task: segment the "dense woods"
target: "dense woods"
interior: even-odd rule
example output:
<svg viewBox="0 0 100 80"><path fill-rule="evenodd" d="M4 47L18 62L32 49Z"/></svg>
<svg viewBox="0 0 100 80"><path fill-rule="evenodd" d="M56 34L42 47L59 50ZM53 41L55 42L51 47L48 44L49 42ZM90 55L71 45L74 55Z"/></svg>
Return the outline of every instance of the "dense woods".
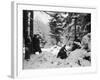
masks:
<svg viewBox="0 0 100 80"><path fill-rule="evenodd" d="M66 67L83 66L90 66L91 64L91 15L90 13L86 13L68 12L50 11L40 11L24 10L23 13L23 54L25 59L24 62L24 68L26 69L33 68L41 68L61 67Z"/></svg>
<svg viewBox="0 0 100 80"><path fill-rule="evenodd" d="M77 40L81 41L84 35L86 35L86 34L91 32L91 14L85 13L71 13L67 12L69 13L65 12L48 12L48 13L52 18L50 20L49 25L51 29L51 35L49 35L53 38L55 38L56 42L57 45L60 41L60 43L65 43L71 40L77 41ZM62 42L62 38L66 40L64 40Z"/></svg>

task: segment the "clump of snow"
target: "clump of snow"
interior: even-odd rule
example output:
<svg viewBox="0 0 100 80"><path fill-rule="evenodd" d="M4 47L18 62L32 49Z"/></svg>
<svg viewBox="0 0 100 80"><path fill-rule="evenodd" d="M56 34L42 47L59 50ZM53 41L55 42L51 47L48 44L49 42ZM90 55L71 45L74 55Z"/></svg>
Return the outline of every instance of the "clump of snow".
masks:
<svg viewBox="0 0 100 80"><path fill-rule="evenodd" d="M67 59L69 62L69 63L74 64L76 63L81 66L90 66L91 62L89 60L85 60L84 57L86 56L90 56L91 57L90 53L89 53L85 50L81 49L77 49L74 51L72 51Z"/></svg>

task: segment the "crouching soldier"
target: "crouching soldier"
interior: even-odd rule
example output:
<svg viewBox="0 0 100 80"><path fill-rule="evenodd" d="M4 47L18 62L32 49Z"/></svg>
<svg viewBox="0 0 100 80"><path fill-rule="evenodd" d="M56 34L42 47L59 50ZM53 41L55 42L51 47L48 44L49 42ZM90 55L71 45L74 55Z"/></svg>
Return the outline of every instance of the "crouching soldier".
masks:
<svg viewBox="0 0 100 80"><path fill-rule="evenodd" d="M66 45L64 45L60 50L58 53L57 58L66 59L68 56L66 52L68 51L65 49Z"/></svg>

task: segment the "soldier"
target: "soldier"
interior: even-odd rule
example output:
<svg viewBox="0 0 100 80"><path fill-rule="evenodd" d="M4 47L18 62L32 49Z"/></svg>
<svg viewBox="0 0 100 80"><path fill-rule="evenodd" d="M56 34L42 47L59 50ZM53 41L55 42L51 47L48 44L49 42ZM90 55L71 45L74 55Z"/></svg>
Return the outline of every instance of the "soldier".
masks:
<svg viewBox="0 0 100 80"><path fill-rule="evenodd" d="M68 56L66 52L68 51L65 49L66 45L64 45L60 50L58 53L57 58L66 59Z"/></svg>
<svg viewBox="0 0 100 80"><path fill-rule="evenodd" d="M33 48L32 46L33 50L33 54L35 54L35 52L37 52L41 53L42 52L40 47L40 43L39 36L37 33L36 36L35 34L32 40L32 42Z"/></svg>

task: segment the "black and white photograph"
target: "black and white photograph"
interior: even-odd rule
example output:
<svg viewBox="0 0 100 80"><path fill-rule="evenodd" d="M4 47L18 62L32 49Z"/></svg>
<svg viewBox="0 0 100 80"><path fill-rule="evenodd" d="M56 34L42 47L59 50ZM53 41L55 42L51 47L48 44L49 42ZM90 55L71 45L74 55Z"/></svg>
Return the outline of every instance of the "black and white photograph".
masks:
<svg viewBox="0 0 100 80"><path fill-rule="evenodd" d="M23 65L23 69L45 69L50 68L48 69L55 68L64 68L83 67L91 67L91 13L77 12L58 11L54 11L38 10L29 10L26 9L22 10L22 18L23 36L22 40L23 44L22 53Z"/></svg>

